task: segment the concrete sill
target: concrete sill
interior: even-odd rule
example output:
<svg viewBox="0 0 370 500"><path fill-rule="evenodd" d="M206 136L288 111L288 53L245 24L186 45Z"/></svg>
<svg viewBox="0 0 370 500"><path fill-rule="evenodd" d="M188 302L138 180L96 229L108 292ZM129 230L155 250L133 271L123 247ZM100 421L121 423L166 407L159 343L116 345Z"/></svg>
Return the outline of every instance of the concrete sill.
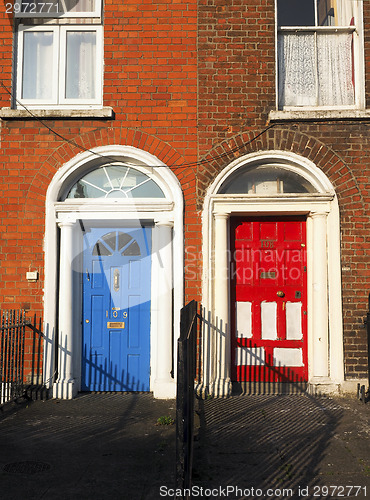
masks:
<svg viewBox="0 0 370 500"><path fill-rule="evenodd" d="M29 111L22 109L0 108L0 119L4 120L25 119L100 119L110 119L114 117L114 112L112 107L105 107L98 109L32 109Z"/></svg>
<svg viewBox="0 0 370 500"><path fill-rule="evenodd" d="M268 118L270 122L299 121L319 121L342 120L370 120L370 110L351 110L290 110L284 111L270 110Z"/></svg>

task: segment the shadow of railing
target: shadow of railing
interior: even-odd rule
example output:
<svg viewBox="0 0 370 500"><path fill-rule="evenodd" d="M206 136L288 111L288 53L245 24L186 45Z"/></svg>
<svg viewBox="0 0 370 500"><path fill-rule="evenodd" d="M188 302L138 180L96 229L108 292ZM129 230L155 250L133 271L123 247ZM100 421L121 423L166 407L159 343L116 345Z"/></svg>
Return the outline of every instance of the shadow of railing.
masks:
<svg viewBox="0 0 370 500"><path fill-rule="evenodd" d="M242 343L232 342L230 329L228 325L201 306L197 316L197 329L198 335L196 368L196 392L200 397L205 398L209 396L224 397L245 394L296 394L305 392L307 388L306 366L287 366L280 362L275 360L271 354L267 353L262 341L258 343L250 339L243 339Z"/></svg>
<svg viewBox="0 0 370 500"><path fill-rule="evenodd" d="M243 346L235 348L243 349L249 364L234 366L235 376L235 380L233 380L233 395L252 394L297 394L306 392L307 388L307 378L304 374L304 367L293 367L284 365L280 362L276 362L271 354L265 355L263 348L260 344L248 340L243 342Z"/></svg>
<svg viewBox="0 0 370 500"><path fill-rule="evenodd" d="M342 406L330 398L314 398L307 393L303 395L255 395L225 399L198 400L198 410L200 418L199 440L196 445L194 456L194 482L198 487L213 488L220 484L231 488L235 485L243 486L242 493L230 490L230 498L254 498L251 488L259 488L265 493L268 488L277 489L273 498L299 498L308 494L298 495L299 489L304 486L312 492L315 485L321 484L326 473L330 476L333 462L328 464L323 460L327 453L330 442L335 441L336 431L343 414ZM283 487L286 492L284 496L280 491Z"/></svg>
<svg viewBox="0 0 370 500"><path fill-rule="evenodd" d="M128 371L118 367L118 365L110 362L105 358L102 364L96 361L98 358L98 354L96 351L88 355L86 346L85 344L83 355L83 368L85 375L85 385L83 390L89 392L148 392L149 388L147 383L141 381L130 375Z"/></svg>

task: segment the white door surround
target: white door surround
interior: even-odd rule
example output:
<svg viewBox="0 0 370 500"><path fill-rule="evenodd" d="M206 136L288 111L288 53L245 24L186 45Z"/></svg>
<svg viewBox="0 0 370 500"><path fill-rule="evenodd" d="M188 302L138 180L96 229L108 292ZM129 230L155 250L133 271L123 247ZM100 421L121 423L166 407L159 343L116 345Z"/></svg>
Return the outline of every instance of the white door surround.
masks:
<svg viewBox="0 0 370 500"><path fill-rule="evenodd" d="M278 151L263 151L238 158L223 170L209 187L205 199L203 213L203 304L217 325L223 324L222 335L208 332L203 342L204 376L198 391L219 396L228 396L231 392L230 367L230 333L229 329L230 301L229 270L230 257L229 236L229 218L234 215L259 216L271 216L304 215L307 219L307 268L308 355L309 390L313 393L328 393L337 391L344 380L342 312L341 303L340 230L339 207L334 188L323 172L310 161L293 153ZM269 165L281 165L283 169L299 175L313 187L313 192L294 194L287 193L261 194L219 194L224 182L241 168Z"/></svg>
<svg viewBox="0 0 370 500"><path fill-rule="evenodd" d="M122 227L129 225L148 225L152 226L151 326L150 351L151 367L150 388L156 398L173 398L176 394L176 381L173 372L176 362L176 341L179 335L180 312L183 302L183 197L180 183L172 171L155 156L131 146L114 145L101 147L80 154L73 158L56 173L48 189L46 199L45 258L45 277L44 330L46 335L44 353L44 376L47 387L52 388L54 397L68 399L74 397L81 387L82 331L82 284L80 279L82 270L82 234L85 225L104 227ZM99 199L91 198L65 199L66 190L87 172L106 159L105 163L131 160L134 168L153 179L163 191L164 198L119 198Z"/></svg>

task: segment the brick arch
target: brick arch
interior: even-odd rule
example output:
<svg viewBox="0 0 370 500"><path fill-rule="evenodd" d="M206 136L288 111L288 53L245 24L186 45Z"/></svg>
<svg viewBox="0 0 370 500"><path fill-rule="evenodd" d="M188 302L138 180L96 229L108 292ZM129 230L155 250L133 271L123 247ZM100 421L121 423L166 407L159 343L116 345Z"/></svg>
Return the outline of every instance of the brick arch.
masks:
<svg viewBox="0 0 370 500"><path fill-rule="evenodd" d="M311 161L322 170L334 186L341 206L348 206L357 203L364 207L364 201L355 177L346 163L340 156L325 144L314 137L297 131L285 129L277 126L271 126L266 129L261 129L254 132L245 132L223 141L215 146L201 161L197 175L198 182L197 197L199 209L201 207L208 187L219 173L228 165L237 158L244 155L261 151L277 150L295 153Z"/></svg>
<svg viewBox="0 0 370 500"><path fill-rule="evenodd" d="M48 158L41 165L29 186L26 198L27 213L38 212L43 214L44 210L47 189L55 174L63 165L83 151L95 148L100 146L119 145L132 146L150 153L156 157L176 171L176 166L180 166L186 161L172 146L155 136L139 130L126 128L110 128L93 130L71 140L82 146L81 148L67 142L55 148Z"/></svg>

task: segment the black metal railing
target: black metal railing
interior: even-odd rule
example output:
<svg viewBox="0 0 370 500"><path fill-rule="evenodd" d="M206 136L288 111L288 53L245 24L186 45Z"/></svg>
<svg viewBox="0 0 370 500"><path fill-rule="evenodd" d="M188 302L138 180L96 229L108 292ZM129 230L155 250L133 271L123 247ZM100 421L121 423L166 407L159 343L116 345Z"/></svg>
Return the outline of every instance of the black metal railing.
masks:
<svg viewBox="0 0 370 500"><path fill-rule="evenodd" d="M39 391L42 386L42 345L41 345L43 334L41 330L41 319L38 323L35 316L33 322L27 318L24 310L8 310L0 312L0 406L23 396L27 394L33 398L35 393Z"/></svg>
<svg viewBox="0 0 370 500"><path fill-rule="evenodd" d="M196 373L197 317L198 304L194 300L189 303L181 310L180 331L180 337L178 341L177 382L176 421L176 489L183 492L191 490L194 426L194 411L195 391L194 384ZM176 497L186 499L190 498L190 494L186 494Z"/></svg>
<svg viewBox="0 0 370 500"><path fill-rule="evenodd" d="M358 384L357 389L357 395L360 400L364 403L368 402L370 399L370 292L368 298L368 310L366 318L364 321L365 326L366 324L367 336L368 358L368 386L367 391L365 385Z"/></svg>

